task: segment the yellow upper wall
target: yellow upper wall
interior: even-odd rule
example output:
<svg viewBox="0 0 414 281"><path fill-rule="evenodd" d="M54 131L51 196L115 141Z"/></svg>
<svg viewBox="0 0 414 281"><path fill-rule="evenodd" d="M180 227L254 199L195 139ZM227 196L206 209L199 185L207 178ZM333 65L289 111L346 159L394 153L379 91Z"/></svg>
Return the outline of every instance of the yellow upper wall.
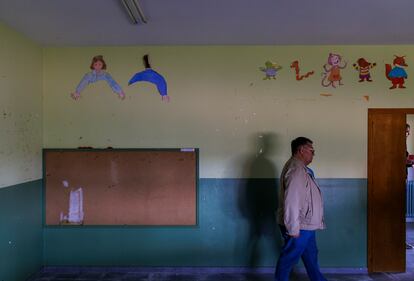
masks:
<svg viewBox="0 0 414 281"><path fill-rule="evenodd" d="M414 107L414 81L410 76L414 69L414 46L241 46L159 47L138 47L62 48L45 48L44 53L44 146L50 148L87 146L123 148L200 147L200 176L222 178L250 176L244 173L249 162L260 150L260 146L265 143L264 155L276 165L276 173L280 173L281 167L290 155L290 140L298 136L307 136L314 141L316 156L312 165L318 177L331 178L366 178L367 150L367 107ZM89 71L90 58L99 54L104 56L108 65L108 71L123 88L128 98L121 102L104 81L89 85L82 94L81 100L75 101L69 97L84 74ZM142 55L150 53L150 61L153 68L167 78L171 103L163 103L154 86L144 83L127 86L128 81L136 71L143 70ZM335 89L321 87L322 65L326 63L329 52L340 53L349 66L342 72L344 86ZM391 84L384 76L384 63L392 63L393 55L407 55L408 71L407 89L388 90ZM360 56L378 64L372 71L373 83L358 83L358 72L351 66ZM284 66L275 80L263 81L264 74L258 70L267 59ZM300 61L301 73L314 70L315 74L309 78L298 82L289 64L296 59ZM265 177L273 175L265 171L254 176ZM319 94L333 94L329 98ZM363 96L369 96L368 102Z"/></svg>
<svg viewBox="0 0 414 281"><path fill-rule="evenodd" d="M0 126L1 130L0 145L0 187L3 187L41 178L42 118L42 48L0 23Z"/></svg>

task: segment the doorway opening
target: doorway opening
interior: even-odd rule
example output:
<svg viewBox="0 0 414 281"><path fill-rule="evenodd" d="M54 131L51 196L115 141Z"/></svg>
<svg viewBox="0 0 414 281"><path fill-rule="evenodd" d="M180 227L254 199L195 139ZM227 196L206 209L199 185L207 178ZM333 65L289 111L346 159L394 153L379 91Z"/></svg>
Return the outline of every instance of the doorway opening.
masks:
<svg viewBox="0 0 414 281"><path fill-rule="evenodd" d="M406 251L406 266L407 270L414 269L414 166L414 125L414 114L406 114L406 136L407 158L407 164L406 195Z"/></svg>

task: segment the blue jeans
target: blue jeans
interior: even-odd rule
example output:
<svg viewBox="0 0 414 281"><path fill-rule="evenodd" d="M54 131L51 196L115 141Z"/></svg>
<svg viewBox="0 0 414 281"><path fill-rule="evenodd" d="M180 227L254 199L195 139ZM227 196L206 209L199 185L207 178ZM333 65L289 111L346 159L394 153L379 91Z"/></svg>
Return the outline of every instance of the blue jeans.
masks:
<svg viewBox="0 0 414 281"><path fill-rule="evenodd" d="M318 252L315 236L315 231L300 230L300 236L296 238L289 236L284 226L280 226L281 231L285 242L278 260L275 273L275 281L289 281L289 276L294 265L296 265L301 257L309 277L311 281L326 281L320 271L317 258Z"/></svg>

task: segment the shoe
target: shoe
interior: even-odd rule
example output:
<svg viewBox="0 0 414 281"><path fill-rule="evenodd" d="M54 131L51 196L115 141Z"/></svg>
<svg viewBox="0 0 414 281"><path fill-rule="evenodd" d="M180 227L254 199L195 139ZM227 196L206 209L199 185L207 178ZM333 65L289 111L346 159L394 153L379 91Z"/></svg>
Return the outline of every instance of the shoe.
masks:
<svg viewBox="0 0 414 281"><path fill-rule="evenodd" d="M414 247L406 242L406 249L408 250L409 249L413 249Z"/></svg>

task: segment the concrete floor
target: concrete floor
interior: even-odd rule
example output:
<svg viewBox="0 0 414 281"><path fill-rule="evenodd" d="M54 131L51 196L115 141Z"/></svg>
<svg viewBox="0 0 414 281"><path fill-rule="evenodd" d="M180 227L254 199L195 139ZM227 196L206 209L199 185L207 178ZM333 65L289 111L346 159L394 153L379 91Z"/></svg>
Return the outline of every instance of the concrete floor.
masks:
<svg viewBox="0 0 414 281"><path fill-rule="evenodd" d="M83 268L47 267L27 281L132 281L273 281L273 269L269 268L255 270L235 268L149 268L144 269L130 268ZM414 249L407 251L406 259L407 261L407 270L405 273L391 274L386 273L374 274L367 274L365 270L323 269L325 277L330 281L364 281L373 280L384 281L388 280L399 281L414 281ZM407 240L410 244L414 244L414 223L407 223ZM291 281L309 280L306 274L301 271L298 273L294 273L291 277Z"/></svg>

